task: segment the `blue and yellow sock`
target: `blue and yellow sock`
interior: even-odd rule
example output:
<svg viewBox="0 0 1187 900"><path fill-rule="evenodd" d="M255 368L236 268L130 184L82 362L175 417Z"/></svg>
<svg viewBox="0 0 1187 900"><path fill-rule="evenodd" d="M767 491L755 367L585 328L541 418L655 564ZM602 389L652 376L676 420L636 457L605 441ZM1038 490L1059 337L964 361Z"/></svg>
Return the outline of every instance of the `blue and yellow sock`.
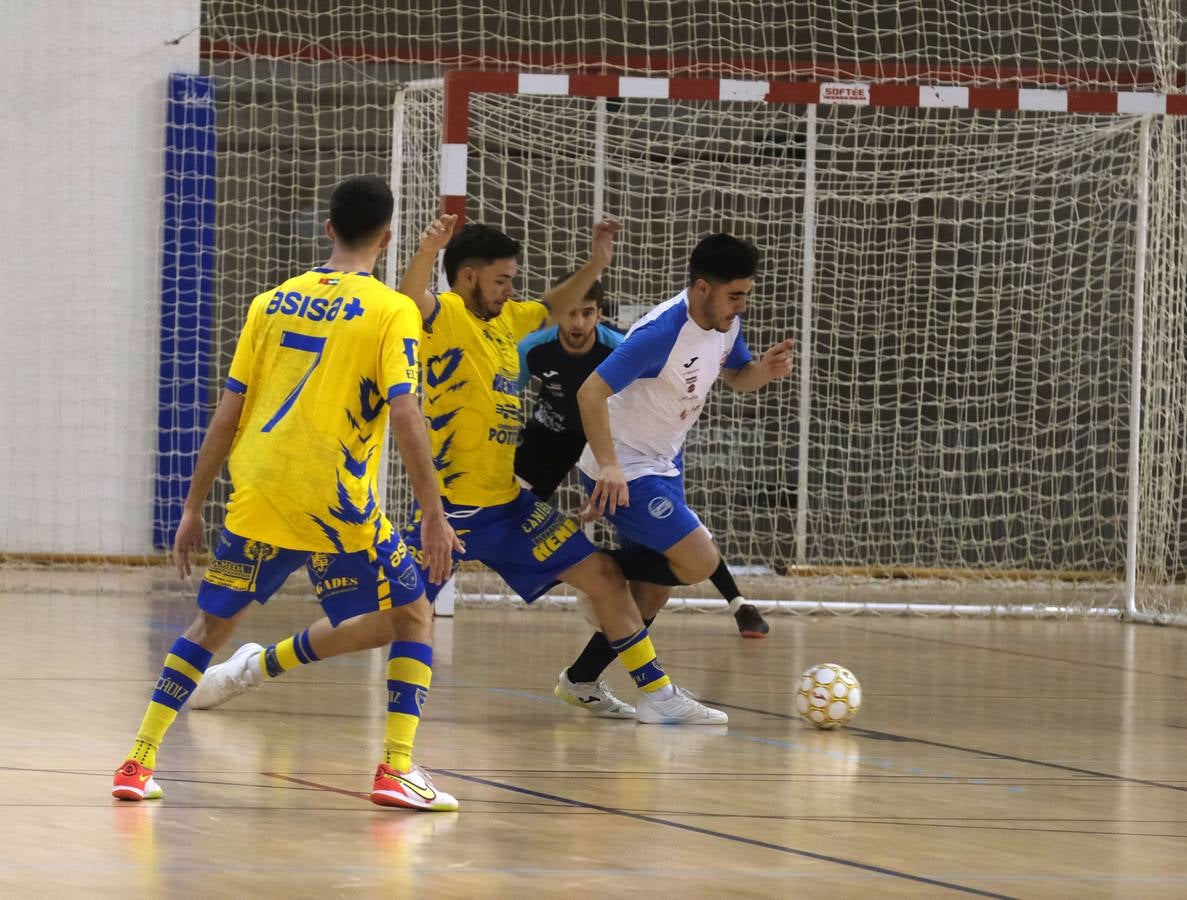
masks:
<svg viewBox="0 0 1187 900"><path fill-rule="evenodd" d="M261 667L264 675L270 678L274 678L295 667L317 661L321 658L314 653L310 642L308 629L301 632L268 647L261 655Z"/></svg>
<svg viewBox="0 0 1187 900"><path fill-rule="evenodd" d="M406 771L412 767L411 758L416 730L431 681L432 649L430 645L411 641L396 641L390 646L387 668L388 710L385 733L385 764L399 771Z"/></svg>
<svg viewBox="0 0 1187 900"><path fill-rule="evenodd" d="M156 767L156 755L165 734L192 693L212 659L212 653L199 645L179 636L166 656L163 669L139 729L137 738L128 756L151 770Z"/></svg>
<svg viewBox="0 0 1187 900"><path fill-rule="evenodd" d="M671 686L671 682L659 662L646 627L630 637L610 642L610 646L629 672L637 687L645 693L652 693Z"/></svg>

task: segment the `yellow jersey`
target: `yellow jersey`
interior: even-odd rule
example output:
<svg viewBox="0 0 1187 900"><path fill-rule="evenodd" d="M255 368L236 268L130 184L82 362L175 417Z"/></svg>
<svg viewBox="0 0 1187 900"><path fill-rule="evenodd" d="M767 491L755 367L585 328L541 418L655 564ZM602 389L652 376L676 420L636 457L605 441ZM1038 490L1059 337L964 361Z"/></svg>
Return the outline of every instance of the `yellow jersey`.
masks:
<svg viewBox="0 0 1187 900"><path fill-rule="evenodd" d="M418 390L421 317L415 303L367 274L317 268L295 277L252 300L225 386L246 398L228 462L233 485L225 525L233 533L288 549L327 552L355 552L386 538L393 528L379 507L378 466L387 430L387 400Z"/></svg>
<svg viewBox="0 0 1187 900"><path fill-rule="evenodd" d="M438 306L425 321L422 360L424 371L423 404L442 495L450 503L467 506L495 506L515 500L521 490L514 476L514 456L521 428L518 342L548 321L548 307L535 300L507 301L496 317L484 321L469 310L459 294L448 292L438 295Z"/></svg>

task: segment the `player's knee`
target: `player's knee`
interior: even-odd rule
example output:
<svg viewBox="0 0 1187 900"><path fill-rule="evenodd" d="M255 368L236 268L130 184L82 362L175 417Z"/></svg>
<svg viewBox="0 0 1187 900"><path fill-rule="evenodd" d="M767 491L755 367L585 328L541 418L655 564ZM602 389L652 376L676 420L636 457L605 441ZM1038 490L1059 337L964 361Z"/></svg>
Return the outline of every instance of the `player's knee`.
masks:
<svg viewBox="0 0 1187 900"><path fill-rule="evenodd" d="M708 579L717 568L717 559L705 556L695 557L676 560L669 560L673 573L685 584L691 585L700 583Z"/></svg>
<svg viewBox="0 0 1187 900"><path fill-rule="evenodd" d="M217 651L231 637L239 616L225 618L200 610L196 618L184 634L187 639L212 652Z"/></svg>
<svg viewBox="0 0 1187 900"><path fill-rule="evenodd" d="M706 580L715 572L720 560L719 553L708 532L702 527L695 530L664 553L673 572L682 583L688 585L697 584Z"/></svg>
<svg viewBox="0 0 1187 900"><path fill-rule="evenodd" d="M603 552L596 552L575 566L560 574L560 580L575 587L587 595L595 609L618 608L633 608L633 602L627 590L626 580L620 567L610 556Z"/></svg>
<svg viewBox="0 0 1187 900"><path fill-rule="evenodd" d="M355 644L352 650L364 650L389 645L395 638L395 629L390 617L386 611L369 615L362 620L366 623L366 628L356 631Z"/></svg>
<svg viewBox="0 0 1187 900"><path fill-rule="evenodd" d="M626 586L626 580L621 569L614 559L604 552L598 552L589 557L592 573L596 579L598 589L595 593L606 594L613 594L616 599L620 598ZM588 592L593 595L595 591Z"/></svg>
<svg viewBox="0 0 1187 900"><path fill-rule="evenodd" d="M414 602L395 607L388 611L387 621L391 624L391 640L408 640L422 642L430 642L433 619L433 607L423 595Z"/></svg>

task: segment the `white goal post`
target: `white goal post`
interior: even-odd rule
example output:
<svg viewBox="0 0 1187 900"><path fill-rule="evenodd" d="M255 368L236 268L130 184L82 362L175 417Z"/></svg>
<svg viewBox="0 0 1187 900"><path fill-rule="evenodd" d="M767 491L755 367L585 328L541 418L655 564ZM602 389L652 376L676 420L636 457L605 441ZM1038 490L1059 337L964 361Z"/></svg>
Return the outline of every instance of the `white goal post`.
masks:
<svg viewBox="0 0 1187 900"><path fill-rule="evenodd" d="M1178 312L1187 293L1184 235L1187 97L1143 91L1115 91L468 71L405 85L395 103L392 176L399 206L388 272L411 254L420 228L441 210L502 227L523 243L523 291L537 295L585 257L591 222L603 212L625 222L614 264L604 280L622 326L681 287L688 252L699 234L722 229L755 239L765 256L745 331L753 350L788 336L797 338L798 376L752 396L717 390L686 448L688 496L753 595L780 609L839 612L1118 616L1147 621L1187 623L1184 449L1187 445L1187 328ZM496 578L475 575L462 583L458 602L505 596ZM395 515L407 499L397 477L387 504ZM685 605L721 606L704 591ZM560 505L576 504L571 485Z"/></svg>

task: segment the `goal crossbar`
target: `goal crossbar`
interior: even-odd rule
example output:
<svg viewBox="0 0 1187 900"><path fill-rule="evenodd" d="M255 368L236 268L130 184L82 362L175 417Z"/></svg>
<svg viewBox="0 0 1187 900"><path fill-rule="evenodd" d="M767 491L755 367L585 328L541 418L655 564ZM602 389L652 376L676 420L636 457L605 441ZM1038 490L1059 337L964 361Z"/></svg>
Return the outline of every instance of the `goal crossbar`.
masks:
<svg viewBox="0 0 1187 900"><path fill-rule="evenodd" d="M439 209L464 221L473 193L474 170L472 109L480 95L515 95L527 102L569 98L595 99L595 113L604 119L606 101L671 101L712 104L734 103L805 108L805 181L814 177L815 110L831 107L861 107L891 110L959 110L1000 114L1135 117L1143 123L1141 153L1149 153L1148 121L1187 115L1187 95L1140 90L1081 90L1047 87L989 87L841 81L795 81L498 71L453 71L441 78L406 84L397 101L394 179L399 183L403 153L405 95L419 91L441 92L437 167ZM803 529L809 499L806 495L808 380L810 341L801 348L800 408L801 412L799 499L796 511L797 553L793 564L782 570L784 575L830 573L857 576L896 571L896 577L961 577L960 571L945 566L815 565L805 557ZM1118 565L1098 569L1068 568L1060 571L1009 569L973 573L972 578L1122 584ZM1134 550L1131 539L1122 602L1079 612L1149 621L1178 621L1178 615L1143 611L1135 603L1136 586L1132 574ZM858 608L881 613L921 611L916 603L781 601L776 606L797 611L826 610L849 613ZM994 603L955 603L927 605L928 611L960 615L1001 615L1006 608ZM811 295L813 255L806 253L803 262L803 308L799 327L804 335L810 334L813 313ZM1070 614L1075 608L1057 603L1025 603L1009 607L1014 615L1048 616ZM1141 414L1139 391L1135 388L1130 414L1134 423L1128 471L1131 480L1140 477L1137 419ZM1129 288L1135 303L1142 303L1145 252L1145 235L1137 236L1138 260ZM601 124L595 142L599 160L593 178L597 186L591 209L600 209L604 138ZM1143 185L1135 193L1139 228L1145 227L1149 190ZM1134 343L1131 382L1140 387L1141 345ZM814 193L806 185L803 221L813 223L813 210L807 206ZM1128 494L1130 531L1137 513L1137 493ZM811 247L812 233L802 235L804 246ZM683 602L696 607L703 602L691 597ZM1141 310L1132 313L1140 330ZM1150 176L1143 163L1142 178ZM402 222L405 232L415 226Z"/></svg>

